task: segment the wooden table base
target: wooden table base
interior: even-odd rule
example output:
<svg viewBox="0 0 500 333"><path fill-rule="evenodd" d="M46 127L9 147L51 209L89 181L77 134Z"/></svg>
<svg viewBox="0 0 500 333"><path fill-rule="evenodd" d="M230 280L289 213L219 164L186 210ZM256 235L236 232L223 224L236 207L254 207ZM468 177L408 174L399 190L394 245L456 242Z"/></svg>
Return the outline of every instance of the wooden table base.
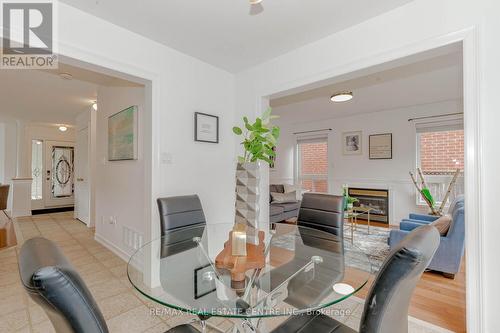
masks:
<svg viewBox="0 0 500 333"><path fill-rule="evenodd" d="M265 234L263 231L259 231L258 237L259 239L259 244L257 245L247 243L247 256L232 256L232 230L229 235L229 240L224 244L224 248L215 259L215 264L217 268L230 270L231 274L231 281L236 285L244 284L247 271L253 269L260 269L265 267L265 246L264 242Z"/></svg>

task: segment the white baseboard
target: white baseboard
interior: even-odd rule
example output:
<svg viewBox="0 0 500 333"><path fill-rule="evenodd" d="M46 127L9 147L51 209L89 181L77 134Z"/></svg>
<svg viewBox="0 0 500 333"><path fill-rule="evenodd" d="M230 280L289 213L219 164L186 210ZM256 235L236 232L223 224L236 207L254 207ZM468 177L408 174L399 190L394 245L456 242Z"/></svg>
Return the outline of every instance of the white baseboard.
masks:
<svg viewBox="0 0 500 333"><path fill-rule="evenodd" d="M96 233L93 238L99 243L118 256L123 260L126 262L128 262L130 258L130 255L111 242L100 236Z"/></svg>

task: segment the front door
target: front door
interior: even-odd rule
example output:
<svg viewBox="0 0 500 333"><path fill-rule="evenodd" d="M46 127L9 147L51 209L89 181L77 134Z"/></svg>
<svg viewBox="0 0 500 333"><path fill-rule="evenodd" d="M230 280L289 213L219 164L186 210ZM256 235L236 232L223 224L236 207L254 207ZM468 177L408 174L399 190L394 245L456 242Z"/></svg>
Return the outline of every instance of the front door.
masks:
<svg viewBox="0 0 500 333"><path fill-rule="evenodd" d="M46 141L46 153L45 160L46 160L44 173L45 175L45 191L44 200L46 208L55 207L72 206L74 203L74 189L73 185L74 177L74 143L66 142Z"/></svg>

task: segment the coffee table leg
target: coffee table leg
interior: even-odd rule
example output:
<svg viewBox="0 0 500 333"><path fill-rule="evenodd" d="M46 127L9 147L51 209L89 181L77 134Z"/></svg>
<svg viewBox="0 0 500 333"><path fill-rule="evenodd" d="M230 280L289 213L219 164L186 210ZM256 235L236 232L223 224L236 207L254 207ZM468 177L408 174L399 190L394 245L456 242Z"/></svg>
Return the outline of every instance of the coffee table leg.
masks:
<svg viewBox="0 0 500 333"><path fill-rule="evenodd" d="M367 221L368 225L368 234L370 234L370 211L368 211L368 223Z"/></svg>
<svg viewBox="0 0 500 333"><path fill-rule="evenodd" d="M351 224L350 222L351 226L351 242L353 245L354 235L354 218L352 217L350 218L351 222L350 220Z"/></svg>

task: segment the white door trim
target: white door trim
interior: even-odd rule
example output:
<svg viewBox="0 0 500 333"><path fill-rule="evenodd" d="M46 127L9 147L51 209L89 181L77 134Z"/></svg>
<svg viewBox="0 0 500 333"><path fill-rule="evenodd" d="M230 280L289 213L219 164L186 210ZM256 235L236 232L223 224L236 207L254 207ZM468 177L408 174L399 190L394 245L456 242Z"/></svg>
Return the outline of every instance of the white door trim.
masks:
<svg viewBox="0 0 500 333"><path fill-rule="evenodd" d="M151 118L146 120L148 127L145 131L151 133L151 137L145 137L146 143L152 143L144 146L149 149L144 149L143 157L146 164L145 171L145 183L146 187L145 191L150 194L147 199L144 217L144 221L151 221L151 223L145 223L147 227L145 231L146 241L156 238L156 228L152 228L152 224L159 221L159 217L157 212L156 199L160 184L152 181L154 175L160 174L160 150L161 124L159 120L161 111L160 102L161 91L160 78L159 74L150 71L141 67L139 63L125 63L109 57L107 55L95 53L89 48L84 49L66 42L59 42L59 58L61 62L67 61L75 65L79 65L86 68L91 69L96 66L106 70L108 75L113 75L110 72L120 73L142 79L144 81L146 93L146 104L151 111ZM94 186L94 180L92 180L90 194L91 192L91 204L95 203L95 194L92 189ZM90 225L95 226L97 221L96 216L90 216ZM94 179L93 168L91 165L91 179ZM95 214L91 207L91 215ZM153 221L154 217L158 221Z"/></svg>
<svg viewBox="0 0 500 333"><path fill-rule="evenodd" d="M464 92L465 151L465 159L466 181L465 185L466 209L466 273L467 317L467 332L485 332L484 319L484 258L483 238L485 222L481 202L482 176L483 172L482 163L480 127L481 111L479 88L479 67L478 28L473 27L404 46L399 48L360 59L338 66L334 65L327 70L296 80L284 82L265 91L258 92L255 98L256 104L256 114L261 114L269 105L269 96L295 89L353 72L452 44L459 43L463 44Z"/></svg>

